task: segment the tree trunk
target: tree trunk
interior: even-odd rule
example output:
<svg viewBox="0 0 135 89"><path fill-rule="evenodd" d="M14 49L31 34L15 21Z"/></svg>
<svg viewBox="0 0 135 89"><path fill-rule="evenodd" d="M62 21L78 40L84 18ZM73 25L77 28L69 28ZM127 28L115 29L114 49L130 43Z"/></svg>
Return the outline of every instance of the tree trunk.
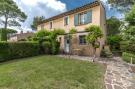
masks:
<svg viewBox="0 0 135 89"><path fill-rule="evenodd" d="M8 17L9 16L5 15L5 19L4 28L1 34L2 34L2 38L1 36L2 41L7 41L7 30L6 32L7 28L8 21Z"/></svg>
<svg viewBox="0 0 135 89"><path fill-rule="evenodd" d="M96 48L94 48L94 53L93 51L94 55L93 56L93 60L91 61L95 62L96 54Z"/></svg>
<svg viewBox="0 0 135 89"><path fill-rule="evenodd" d="M7 29L8 19L7 15L5 15L5 22L4 26L5 24L4 29Z"/></svg>

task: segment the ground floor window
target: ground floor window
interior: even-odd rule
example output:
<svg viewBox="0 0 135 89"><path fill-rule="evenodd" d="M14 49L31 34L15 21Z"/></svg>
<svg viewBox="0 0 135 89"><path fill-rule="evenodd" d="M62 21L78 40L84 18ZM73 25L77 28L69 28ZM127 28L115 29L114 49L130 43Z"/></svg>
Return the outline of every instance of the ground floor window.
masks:
<svg viewBox="0 0 135 89"><path fill-rule="evenodd" d="M81 45L85 45L86 43L86 35L80 35L79 38L79 44Z"/></svg>

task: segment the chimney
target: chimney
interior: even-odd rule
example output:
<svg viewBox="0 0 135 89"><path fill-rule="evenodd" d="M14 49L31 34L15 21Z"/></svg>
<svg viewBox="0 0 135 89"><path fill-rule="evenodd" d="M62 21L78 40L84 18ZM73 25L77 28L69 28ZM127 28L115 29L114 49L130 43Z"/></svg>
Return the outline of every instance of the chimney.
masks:
<svg viewBox="0 0 135 89"><path fill-rule="evenodd" d="M23 31L21 30L20 34L23 34Z"/></svg>
<svg viewBox="0 0 135 89"><path fill-rule="evenodd" d="M30 33L28 30L27 33Z"/></svg>

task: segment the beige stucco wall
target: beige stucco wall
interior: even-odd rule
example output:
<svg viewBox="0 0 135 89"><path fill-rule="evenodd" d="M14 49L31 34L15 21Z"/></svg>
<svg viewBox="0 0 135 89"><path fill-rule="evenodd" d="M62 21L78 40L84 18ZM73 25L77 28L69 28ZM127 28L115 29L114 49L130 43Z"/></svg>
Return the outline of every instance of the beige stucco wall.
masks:
<svg viewBox="0 0 135 89"><path fill-rule="evenodd" d="M71 29L73 27L74 27L79 31L84 31L84 29L88 26L92 24L100 26L100 6L97 6L89 9L92 10L92 23L90 23L86 25L74 26L74 14L70 15L69 16L69 25L65 26L64 25L64 17L59 18L59 19L51 21L53 22L53 28L60 28L64 29L68 34L70 28ZM48 30L53 30L49 28L51 27L50 26L49 22L45 23L44 24L44 28ZM41 28L40 24L38 27L38 30L42 29ZM84 10L85 11L80 11L82 12L86 11ZM79 11L78 13L80 13ZM77 14L76 12L75 14Z"/></svg>
<svg viewBox="0 0 135 89"><path fill-rule="evenodd" d="M72 27L76 28L78 32L81 31L85 31L85 28L89 26L90 25L97 25L101 27L103 34L104 32L104 37L100 39L99 38L100 44L100 48L98 48L96 52L97 56L100 56L100 52L101 52L103 46L104 46L106 38L106 19L105 10L102 5L98 5L100 6L97 6L89 9L92 10L92 23L86 24L87 25L74 26L74 14L70 15L69 16L69 25L65 26L64 25L64 17L62 17L56 20L52 21L53 23L53 27L52 27L53 29L50 29L50 25L49 22L45 23L44 24L44 28L50 31L54 29L54 28L60 28L64 29L67 34ZM72 53L73 54L77 54L76 51L79 50L80 50L80 54L83 55L88 56L92 56L93 54L93 48L87 45L79 45L79 35L86 34L88 33L77 33L73 38L71 44L72 45L70 49L70 50ZM64 36L58 36L61 37L61 46L60 44L61 52L64 48ZM41 28L40 24L38 27L38 30L42 29ZM86 10L82 11L83 12ZM80 13L79 11L78 13ZM76 12L75 14L77 14Z"/></svg>

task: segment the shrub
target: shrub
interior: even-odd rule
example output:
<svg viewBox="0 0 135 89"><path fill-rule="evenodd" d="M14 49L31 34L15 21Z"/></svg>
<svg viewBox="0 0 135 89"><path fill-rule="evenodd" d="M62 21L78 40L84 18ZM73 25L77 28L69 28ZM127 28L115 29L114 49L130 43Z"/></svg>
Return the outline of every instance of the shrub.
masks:
<svg viewBox="0 0 135 89"><path fill-rule="evenodd" d="M56 41L57 42L54 41L52 42L51 43L51 54L55 55L59 53L60 43Z"/></svg>
<svg viewBox="0 0 135 89"><path fill-rule="evenodd" d="M48 41L42 43L43 53L46 54L50 54L51 52L51 43Z"/></svg>
<svg viewBox="0 0 135 89"><path fill-rule="evenodd" d="M120 43L120 47L123 52L127 52L135 54L135 42L123 41L121 42Z"/></svg>
<svg viewBox="0 0 135 89"><path fill-rule="evenodd" d="M9 46L7 42L0 42L0 62L3 61L9 57L9 48L8 50Z"/></svg>
<svg viewBox="0 0 135 89"><path fill-rule="evenodd" d="M74 34L78 31L74 28L71 28L69 33L72 34Z"/></svg>
<svg viewBox="0 0 135 89"><path fill-rule="evenodd" d="M108 36L107 38L107 42L110 46L112 50L119 50L120 48L120 41L122 40L120 36L116 35L112 36Z"/></svg>
<svg viewBox="0 0 135 89"><path fill-rule="evenodd" d="M8 38L7 37L8 34L17 33L17 31L12 29L8 29L0 28L0 40L3 41L7 41Z"/></svg>
<svg viewBox="0 0 135 89"><path fill-rule="evenodd" d="M131 62L131 57L132 59L133 64L135 64L135 54L134 54L123 52L122 56L123 60L129 63Z"/></svg>
<svg viewBox="0 0 135 89"><path fill-rule="evenodd" d="M1 41L7 41L7 34L6 29L0 29L1 35Z"/></svg>
<svg viewBox="0 0 135 89"><path fill-rule="evenodd" d="M50 35L50 32L46 30L41 30L39 31L34 35L39 38L44 38L46 36Z"/></svg>
<svg viewBox="0 0 135 89"><path fill-rule="evenodd" d="M104 58L111 58L112 57L112 53L105 49L102 49L101 54L100 56Z"/></svg>
<svg viewBox="0 0 135 89"><path fill-rule="evenodd" d="M58 29L55 29L51 32L57 35L61 35L65 34L65 30L60 28L56 28Z"/></svg>
<svg viewBox="0 0 135 89"><path fill-rule="evenodd" d="M36 42L10 42L12 43L4 42L0 42L0 62L3 61L14 59L28 57L35 56L39 54L39 44Z"/></svg>

